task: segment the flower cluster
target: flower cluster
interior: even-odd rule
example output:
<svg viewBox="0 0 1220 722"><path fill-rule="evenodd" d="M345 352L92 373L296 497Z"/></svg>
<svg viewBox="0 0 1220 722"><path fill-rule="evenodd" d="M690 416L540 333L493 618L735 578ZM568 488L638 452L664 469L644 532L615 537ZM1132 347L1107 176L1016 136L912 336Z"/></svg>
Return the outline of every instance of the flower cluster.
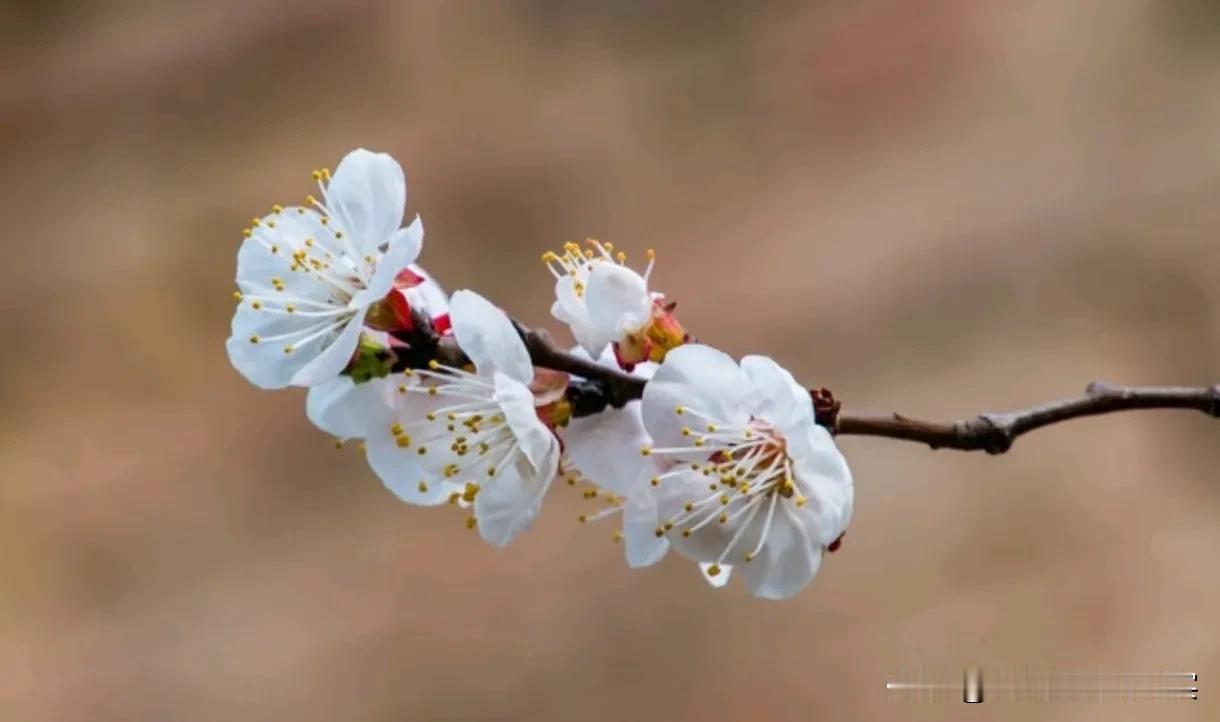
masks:
<svg viewBox="0 0 1220 722"><path fill-rule="evenodd" d="M749 355L738 362L716 349L695 343L675 317L675 305L650 286L656 255L649 249L643 273L633 270L610 243L569 244L541 258L555 278L554 317L568 326L578 345L567 355L588 369L639 379L643 395L590 410L572 402L584 386L596 383L535 362L519 327L499 308L473 291L459 290L450 296L417 264L425 232L418 217L402 228L406 191L403 171L390 156L359 149L347 155L334 171L314 170L320 194L254 219L237 254L237 307L226 346L231 362L250 382L262 388L307 387L307 418L342 444L358 439L377 477L401 501L422 506L454 505L465 510L467 526L498 547L532 526L553 483L588 484L583 495L598 507L578 517L582 523L616 518L629 566L654 565L671 550L696 563L712 586L723 586L733 569L756 596L786 599L815 577L824 551L835 551L850 520L853 496L851 473L828 432L817 424L810 394L770 358Z"/></svg>

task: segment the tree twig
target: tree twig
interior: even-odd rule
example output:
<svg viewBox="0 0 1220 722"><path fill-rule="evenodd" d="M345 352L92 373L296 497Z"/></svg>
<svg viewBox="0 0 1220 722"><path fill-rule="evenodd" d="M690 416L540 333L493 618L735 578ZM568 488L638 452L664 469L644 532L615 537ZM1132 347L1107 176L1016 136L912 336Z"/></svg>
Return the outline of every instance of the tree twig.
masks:
<svg viewBox="0 0 1220 722"><path fill-rule="evenodd" d="M1131 387L1092 382L1081 396L1052 401L1024 410L1002 413L983 413L971 419L943 422L913 419L897 413L885 416L842 413L840 404L826 388L810 391L819 423L836 435L856 435L889 438L926 444L930 447L999 454L1008 451L1017 438L1036 429L1074 419L1129 410L1158 409L1198 410L1211 417L1220 419L1220 384L1208 387ZM546 331L533 329L514 321L535 365L572 374L582 379L571 383L568 392L575 416L588 416L642 397L647 381L573 354L556 344ZM432 358L459 368L469 362L452 338L438 334L424 315L413 314L415 328L394 335L410 348L397 350L398 359L392 370L424 367Z"/></svg>

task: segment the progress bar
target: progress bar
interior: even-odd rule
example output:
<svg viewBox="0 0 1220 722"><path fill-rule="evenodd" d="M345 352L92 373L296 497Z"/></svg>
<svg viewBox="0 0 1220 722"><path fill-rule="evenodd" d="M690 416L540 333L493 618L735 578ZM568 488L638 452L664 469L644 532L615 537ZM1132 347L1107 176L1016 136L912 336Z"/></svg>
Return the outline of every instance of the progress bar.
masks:
<svg viewBox="0 0 1220 722"><path fill-rule="evenodd" d="M1197 700L1199 695L1198 674L1193 672L1131 672L1053 671L1030 667L998 667L987 673L980 667L968 667L957 674L951 673L947 667L921 667L899 669L886 684L891 700L913 702L946 702L960 699L963 703L978 704L985 700L1007 702L1131 702Z"/></svg>

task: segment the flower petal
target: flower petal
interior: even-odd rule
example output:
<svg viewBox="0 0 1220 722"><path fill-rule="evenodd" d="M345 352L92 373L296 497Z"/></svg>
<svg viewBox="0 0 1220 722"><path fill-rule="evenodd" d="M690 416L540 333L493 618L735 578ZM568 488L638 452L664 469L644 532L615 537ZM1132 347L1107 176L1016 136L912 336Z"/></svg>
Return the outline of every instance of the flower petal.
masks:
<svg viewBox="0 0 1220 722"><path fill-rule="evenodd" d="M612 335L603 333L590 319L585 300L576 289L577 279L569 275L564 275L556 280L555 292L556 298L551 310L553 316L558 320L568 325L578 344L591 356L595 356L614 340Z"/></svg>
<svg viewBox="0 0 1220 722"><path fill-rule="evenodd" d="M558 447L558 442L551 430L539 419L534 404L534 397L528 387L502 373L497 371L494 378L496 400L508 426L511 430L525 457L534 469L541 469L547 461L552 450Z"/></svg>
<svg viewBox="0 0 1220 722"><path fill-rule="evenodd" d="M722 588L728 583L732 569L731 565L724 564L716 565L720 568L716 575L709 574L709 570L713 567L712 563L701 562L698 566L708 584L715 588Z"/></svg>
<svg viewBox="0 0 1220 722"><path fill-rule="evenodd" d="M807 505L796 513L811 519L810 536L824 546L829 545L847 529L852 516L854 495L852 476L846 461L827 430L817 425L810 425L805 428L803 433L790 433L788 437L788 449L794 465L794 475L801 491L808 498Z"/></svg>
<svg viewBox="0 0 1220 722"><path fill-rule="evenodd" d="M644 457L639 453L642 447L651 445L652 441L643 426L638 403L630 403L621 409L609 408L600 413L571 419L563 434L567 457L584 477L619 495L629 495L642 478L646 480L659 472L656 457Z"/></svg>
<svg viewBox="0 0 1220 722"><path fill-rule="evenodd" d="M498 476L484 484L475 499L474 511L481 536L488 542L500 547L507 545L515 536L529 527L539 512L543 499L558 469L560 456L559 444L555 443L551 446L541 464L536 468L523 456L519 455L514 463L500 470Z"/></svg>
<svg viewBox="0 0 1220 722"><path fill-rule="evenodd" d="M416 264L411 264L407 266L417 275L423 278L423 282L404 291L405 296L412 307L420 309L430 318L435 318L449 313L449 302L448 297L443 288L432 275Z"/></svg>
<svg viewBox="0 0 1220 722"><path fill-rule="evenodd" d="M590 273L584 299L590 321L601 333L613 340L619 340L628 333L634 332L647 323L651 315L652 301L645 280L637 273L628 268L611 263L598 263Z"/></svg>
<svg viewBox="0 0 1220 722"><path fill-rule="evenodd" d="M750 398L753 406L753 415L769 421L785 436L790 432L803 430L815 423L812 399L808 391L800 386L788 371L781 367L768 357L753 355L742 358L740 366L751 384Z"/></svg>
<svg viewBox="0 0 1220 722"><path fill-rule="evenodd" d="M358 345L364 317L368 309L361 309L354 317L350 319L339 335L331 340L324 339L321 351L293 375L291 384L301 386L311 386L331 379L340 374L350 361Z"/></svg>
<svg viewBox="0 0 1220 722"><path fill-rule="evenodd" d="M781 503L781 508L777 509L764 546L753 561L739 565L739 573L752 593L759 597L771 599L784 599L792 596L805 587L815 576L820 566L823 546L810 540L804 529L792 515L789 505ZM760 519L756 519L742 539L748 549L756 543L763 524Z"/></svg>
<svg viewBox="0 0 1220 722"><path fill-rule="evenodd" d="M379 408L387 405L387 400L392 389L389 379L380 378L357 384L348 376L340 376L309 388L306 398L306 413L309 420L322 431L341 439L364 438L370 416Z"/></svg>
<svg viewBox="0 0 1220 722"><path fill-rule="evenodd" d="M362 306L371 304L385 297L393 287L395 278L399 272L408 267L415 261L421 251L424 234L422 220L417 215L409 226L398 230L390 236L387 250L377 261L375 270L366 288L357 294L352 301L352 306Z"/></svg>
<svg viewBox="0 0 1220 722"><path fill-rule="evenodd" d="M366 454L370 466L386 486L401 500L412 504L432 506L445 502L452 493L462 491L465 484L447 479L437 470L447 462L437 456L444 446L442 442L429 446L429 442L437 439L437 435L428 436L428 431L418 432L421 420L427 412L440 406L441 402L425 395L411 395L392 407L387 404L369 413L366 429ZM421 447L430 450L425 456L417 453ZM405 438L409 443L404 444L399 440Z"/></svg>
<svg viewBox="0 0 1220 722"><path fill-rule="evenodd" d="M642 416L645 427L658 446L689 446L689 440L683 437L681 430L693 416L681 416L676 413L677 407L686 407L724 424L745 424L749 418L749 406L747 402L748 379L728 355L705 345L687 344L669 352L644 391L642 402Z"/></svg>
<svg viewBox="0 0 1220 722"><path fill-rule="evenodd" d="M375 153L361 148L351 152L340 161L326 190L326 204L333 218L352 238L357 249L363 254L373 254L402 224L406 195L405 179L401 166L387 153Z"/></svg>
<svg viewBox="0 0 1220 722"><path fill-rule="evenodd" d="M294 385L308 386L336 377L346 365L357 345L361 325L359 316L348 313L330 318L319 319L268 308L257 310L247 301L240 306L234 316L226 348L231 363L249 381L260 388L273 389ZM340 358L336 363L333 354L338 354Z"/></svg>
<svg viewBox="0 0 1220 722"><path fill-rule="evenodd" d="M663 536L657 537L655 531L659 523L658 508L655 500L647 492L630 495L623 506L623 530L627 563L634 568L646 567L656 563L666 555L669 549L668 539Z"/></svg>
<svg viewBox="0 0 1220 722"><path fill-rule="evenodd" d="M459 290L450 298L451 314L454 334L459 346L471 360L480 374L490 378L498 371L523 384L527 384L533 379L533 369L528 352L517 331L504 312L473 291Z"/></svg>

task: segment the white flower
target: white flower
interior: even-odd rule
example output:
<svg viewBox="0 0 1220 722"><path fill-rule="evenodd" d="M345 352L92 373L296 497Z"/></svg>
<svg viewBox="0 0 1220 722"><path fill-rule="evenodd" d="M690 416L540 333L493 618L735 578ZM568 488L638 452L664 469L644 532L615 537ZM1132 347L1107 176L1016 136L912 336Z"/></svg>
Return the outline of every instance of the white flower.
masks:
<svg viewBox="0 0 1220 722"><path fill-rule="evenodd" d="M563 256L550 251L543 255L543 260L556 279L556 300L552 307L552 316L569 325L575 339L590 356L597 357L610 344L620 367L630 370L637 363L662 360L667 351L685 342L686 334L672 314L673 307L664 303L664 295L649 291L648 283L656 257L651 249L646 253L649 261L643 276L625 266L626 254L612 255L613 245L590 240L591 249L582 249L576 244L566 244Z"/></svg>
<svg viewBox="0 0 1220 722"><path fill-rule="evenodd" d="M373 378L357 384L350 375L344 374L309 388L306 398L306 411L308 419L318 428L342 441L363 438L371 415L390 404L395 396L395 387L404 383L415 383L416 379L392 379L388 377ZM443 289L423 268L413 264L409 267L412 277L407 284L400 282L394 291L404 296L409 308L417 309L427 315L439 329L448 329L448 299ZM388 334L365 330L365 337L374 340L378 346L385 348L390 346Z"/></svg>
<svg viewBox="0 0 1220 722"><path fill-rule="evenodd" d="M400 385L401 396L407 397L369 425L367 441L369 463L387 486L404 501L420 504L436 504L445 501L473 500L474 514L470 521L487 541L502 547L531 524L559 467L561 446L552 429L542 419L530 386L535 372L524 344L506 314L472 291L457 291L450 300L453 333L461 349L474 364L475 373L434 363L432 369L405 372L425 379L421 386Z"/></svg>
<svg viewBox="0 0 1220 722"><path fill-rule="evenodd" d="M643 423L654 442L640 453L686 463L688 472L663 481L678 491L662 499L660 533L666 533L676 551L707 565L705 572L715 578L728 563L736 563L738 573L756 596L779 599L791 596L808 584L818 571L823 551L843 534L851 518L853 493L850 471L827 431L816 424L810 395L783 369L766 357L748 355L739 366L723 353L703 345L687 345L672 351L645 389L641 407Z"/></svg>
<svg viewBox="0 0 1220 722"><path fill-rule="evenodd" d="M281 388L289 385L312 386L334 378L346 367L358 345L367 312L391 291L396 275L416 259L422 245L423 227L418 217L407 228L400 228L404 212L405 182L401 167L389 156L360 149L346 155L331 178L329 171L314 171L322 196L321 202L311 196L306 201L316 207L275 208L271 214L255 221L238 253L237 281L239 305L232 322L232 333L225 345L232 363L249 381L263 388Z"/></svg>

